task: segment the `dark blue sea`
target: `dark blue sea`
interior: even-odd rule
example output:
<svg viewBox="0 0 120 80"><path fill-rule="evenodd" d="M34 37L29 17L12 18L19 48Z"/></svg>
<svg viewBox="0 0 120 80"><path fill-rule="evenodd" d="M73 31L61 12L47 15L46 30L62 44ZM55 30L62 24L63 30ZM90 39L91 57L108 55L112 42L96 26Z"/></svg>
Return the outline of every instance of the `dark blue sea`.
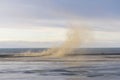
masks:
<svg viewBox="0 0 120 80"><path fill-rule="evenodd" d="M114 55L119 55L120 53L120 48L80 48L76 49L73 53L74 54L87 54L98 55L102 55L107 54L105 55L109 54ZM29 52L35 53L34 52L36 53L37 52L43 52L41 51L46 50L49 48L0 48L0 54L15 54ZM85 53L82 53L83 52Z"/></svg>

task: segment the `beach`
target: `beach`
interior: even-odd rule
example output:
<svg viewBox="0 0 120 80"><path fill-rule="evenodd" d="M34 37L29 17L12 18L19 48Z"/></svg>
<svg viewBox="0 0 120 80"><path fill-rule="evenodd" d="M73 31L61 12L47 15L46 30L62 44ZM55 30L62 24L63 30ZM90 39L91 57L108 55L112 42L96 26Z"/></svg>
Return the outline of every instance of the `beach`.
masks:
<svg viewBox="0 0 120 80"><path fill-rule="evenodd" d="M104 56L105 55L100 56L96 56L92 55L94 56L79 56L79 58L77 57L73 58L75 57L56 58L51 58L33 57L12 57L6 58L8 57L2 58L0 58L0 80L36 80L72 80L108 80L118 80L120 77L120 62L119 64L120 59L119 57L114 55L110 55Z"/></svg>

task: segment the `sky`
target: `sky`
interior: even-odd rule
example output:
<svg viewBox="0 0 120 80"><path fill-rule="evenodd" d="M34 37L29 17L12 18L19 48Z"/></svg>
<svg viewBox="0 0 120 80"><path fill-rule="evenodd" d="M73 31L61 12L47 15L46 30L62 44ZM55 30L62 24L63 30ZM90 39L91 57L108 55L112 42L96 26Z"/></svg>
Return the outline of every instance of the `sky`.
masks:
<svg viewBox="0 0 120 80"><path fill-rule="evenodd" d="M120 22L119 24L120 18L120 4L119 6L120 0L0 0L0 48L13 47L48 47L56 44L65 40L68 26L71 22L75 22L79 23L84 22L91 31L94 37L94 39L90 45L85 45L85 47L120 47Z"/></svg>

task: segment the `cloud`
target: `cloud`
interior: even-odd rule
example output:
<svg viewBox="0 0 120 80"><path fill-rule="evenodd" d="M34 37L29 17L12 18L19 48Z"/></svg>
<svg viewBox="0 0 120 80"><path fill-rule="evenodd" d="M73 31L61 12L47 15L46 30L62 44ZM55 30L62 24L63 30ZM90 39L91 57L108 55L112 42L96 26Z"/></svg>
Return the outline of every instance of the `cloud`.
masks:
<svg viewBox="0 0 120 80"><path fill-rule="evenodd" d="M96 12L98 8L100 5L100 10L104 10L105 7L105 10L108 6L108 9L112 5L118 4L114 1L102 1L104 0L98 1L91 1L87 0L83 1L77 1L69 0L69 4L67 0L62 0L58 1L54 0L48 1L50 0L33 0L35 1L29 0L9 0L1 0L0 3L1 8L0 9L0 27L20 27L25 27L29 26L30 27L35 26L39 27L44 26L63 27L68 23L69 23L75 19L79 19L79 22L83 22L84 21L87 25L96 30L104 30L104 31L108 30L113 31L111 30L117 31L115 30L119 31L120 30L119 25L120 27L120 22L119 24L120 19L113 18L109 17L104 17L98 16L102 13L96 13L99 14L95 18L96 15L95 10ZM90 17L86 15L86 16L81 14L88 14L91 13L95 16ZM105 11L106 14L109 14L110 9L109 11ZM113 8L115 11L116 7L113 6ZM83 12L86 11L88 12ZM109 3L111 4L108 4Z"/></svg>
<svg viewBox="0 0 120 80"><path fill-rule="evenodd" d="M37 28L28 28L30 29L26 28L27 29L23 28L25 29L21 28L16 29L18 28L0 28L0 41L24 41L39 42L50 42L63 41L65 39L65 35L67 31L65 30L67 29L57 27L53 28L47 27L41 27Z"/></svg>
<svg viewBox="0 0 120 80"><path fill-rule="evenodd" d="M0 48L48 48L53 46L57 46L61 44L58 42L30 42L26 41L28 42L24 41L1 41L0 44Z"/></svg>
<svg viewBox="0 0 120 80"><path fill-rule="evenodd" d="M120 2L110 0L104 1L106 0L95 1L83 0L85 1L79 0L74 1L72 0L62 0L15 0L0 0L0 41L5 41L3 40L10 41L36 41L46 42L63 41L65 38L66 30L66 26L68 26L73 22L79 23L83 23L89 28L90 28L93 33L94 33L93 36L95 36L97 42L94 43L98 43L96 45L100 43L104 43L109 42L109 44L114 44L114 42L119 43L120 41L119 35L120 35L119 30L120 32L120 25L119 20L120 22L119 13L120 13L118 9L119 9L120 6L117 4Z"/></svg>
<svg viewBox="0 0 120 80"><path fill-rule="evenodd" d="M119 37L120 33L120 32L113 32L107 31L109 32L103 31L94 31L93 35L95 36L95 41L98 42L96 41L101 42L99 41L104 42L120 42L120 35Z"/></svg>

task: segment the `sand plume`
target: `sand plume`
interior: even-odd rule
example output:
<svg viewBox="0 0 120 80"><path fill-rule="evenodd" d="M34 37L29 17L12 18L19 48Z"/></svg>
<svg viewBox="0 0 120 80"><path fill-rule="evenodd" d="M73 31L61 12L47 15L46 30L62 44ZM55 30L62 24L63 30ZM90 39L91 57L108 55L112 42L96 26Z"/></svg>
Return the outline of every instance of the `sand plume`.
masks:
<svg viewBox="0 0 120 80"><path fill-rule="evenodd" d="M79 47L86 42L90 40L88 39L89 37L89 31L86 27L85 29L85 26L76 24L74 24L70 25L70 26L66 36L66 40L62 43L64 44L60 44L62 45L58 47L54 47L47 50L42 51L44 52L36 53L29 53L31 52L19 55L20 56L39 56L44 57L42 56L47 57L64 57L68 55L77 48Z"/></svg>

